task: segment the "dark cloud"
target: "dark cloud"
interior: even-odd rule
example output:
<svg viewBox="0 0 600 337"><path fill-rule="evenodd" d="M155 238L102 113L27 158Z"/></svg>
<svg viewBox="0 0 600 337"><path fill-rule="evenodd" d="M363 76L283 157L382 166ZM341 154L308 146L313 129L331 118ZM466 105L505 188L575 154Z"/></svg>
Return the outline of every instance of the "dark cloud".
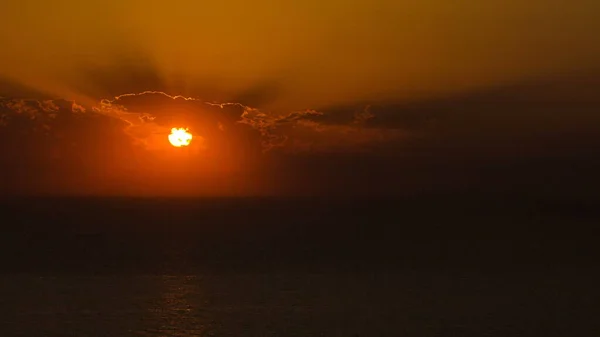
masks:
<svg viewBox="0 0 600 337"><path fill-rule="evenodd" d="M478 90L463 94L420 101L327 108L320 114L305 116L305 120L321 128L342 126L360 122L362 132L373 131L382 141L374 142L372 137L366 152L360 153L357 144L352 143L352 154L331 153L326 156L301 156L291 161L291 167L303 167L304 173L329 182L322 188L351 193L415 193L419 191L467 190L473 189L491 193L508 193L525 196L570 197L575 195L596 196L600 181L595 173L600 167L600 96L596 95L600 88L599 78L592 73L588 76L579 75L541 79ZM306 177L294 177L295 181L306 181ZM384 137L386 130L397 137ZM328 140L334 139L333 134L327 133ZM351 144L349 137L344 139L345 144ZM295 133L292 127L286 134ZM301 190L308 186L296 186Z"/></svg>
<svg viewBox="0 0 600 337"><path fill-rule="evenodd" d="M373 116L368 107L354 114L350 121L340 121L336 124L332 123L324 123L319 119L326 114L313 110L295 111L283 114L275 114L239 103L217 103L204 101L195 97L172 96L163 92L148 91L140 93L124 94L111 99L102 100L100 104L94 108L96 112L125 120L130 124L130 129L145 129L156 128L155 132L162 132L177 124L188 125L203 135L209 137L231 130L240 130L240 124L261 135L260 143L264 152L279 149L292 152L305 151L361 151L356 145L384 141L402 135L402 130L381 130L364 127Z"/></svg>
<svg viewBox="0 0 600 337"><path fill-rule="evenodd" d="M103 99L91 107L64 100L4 99L0 102L3 126L1 130L4 156L8 159L3 169L15 184L12 189L27 188L64 191L93 186L95 191L111 187L119 191L119 183L124 190L138 186L155 174L173 174L171 165L163 161L174 151L165 140L172 126L188 126L195 136L192 157L186 159L189 169L197 174L212 169L214 174L221 175L225 172L262 172L247 183L263 182L269 188L279 189L288 184L274 186L270 178L275 168L268 166L280 160L289 161L284 154L365 152L363 145L385 141L378 130L364 128L364 123L372 116L366 112L357 116L351 123L337 124L324 124L314 120L324 113L309 110L277 115L238 103L220 103L208 102L192 97L172 96L162 92L147 92L123 94L110 99ZM188 192L200 183L192 175L180 181L189 180ZM53 171L56 178L49 177Z"/></svg>
<svg viewBox="0 0 600 337"><path fill-rule="evenodd" d="M0 109L4 118L4 124L0 130L0 146L3 159L0 168L3 178L3 193L27 193L46 192L54 190L61 194L71 190L82 190L78 186L89 186L94 184L95 176L111 176L111 171L118 170L133 151L131 139L121 131L126 125L121 121L110 117L82 112L81 108L72 102L60 100L48 100L44 101L16 99L0 101Z"/></svg>
<svg viewBox="0 0 600 337"><path fill-rule="evenodd" d="M391 128L404 130L423 146L427 144L443 148L469 151L478 147L485 152L487 146L491 155L499 155L498 147L505 148L510 156L522 150L530 151L533 146L538 153L544 152L576 150L584 142L580 140L597 133L600 123L600 116L597 112L600 107L600 97L594 93L600 91L600 82L597 76L575 76L545 79L511 84L503 86L476 90L469 93L428 100L370 106L373 117L367 120L364 126L379 129Z"/></svg>
<svg viewBox="0 0 600 337"><path fill-rule="evenodd" d="M575 115L584 113L586 109L594 108L600 105L600 97L596 94L600 86L600 76L596 71L585 75L577 74L569 76L542 78L526 81L515 82L499 86L492 86L469 91L465 93L421 100L397 103L389 103L374 109L378 117L372 120L374 126L389 126L394 127L414 123L419 123L428 119L460 120L460 118L471 118L485 120L506 116L509 120L514 121L513 125L519 125L518 116L522 117L522 122L529 119L548 118L556 116L566 121L561 109L570 109Z"/></svg>
<svg viewBox="0 0 600 337"><path fill-rule="evenodd" d="M114 192L145 193L160 191L216 191L227 183L227 193L241 188L248 193L324 194L332 193L379 194L407 194L431 191L470 189L501 190L517 189L524 193L589 193L600 184L594 173L600 166L600 117L597 113L600 102L595 94L600 83L591 76L519 83L436 99L399 103L374 103L277 113L234 102L220 103L187 96L176 96L156 91L123 94L101 100L91 107L65 100L0 99L2 150L5 160L2 168L10 189L17 190L25 184L31 188L76 189L80 186L94 186L95 190L109 189ZM195 136L195 146L186 162L187 168L173 168L169 162L177 159L165 139L172 126L190 127ZM56 177L65 178L61 188Z"/></svg>

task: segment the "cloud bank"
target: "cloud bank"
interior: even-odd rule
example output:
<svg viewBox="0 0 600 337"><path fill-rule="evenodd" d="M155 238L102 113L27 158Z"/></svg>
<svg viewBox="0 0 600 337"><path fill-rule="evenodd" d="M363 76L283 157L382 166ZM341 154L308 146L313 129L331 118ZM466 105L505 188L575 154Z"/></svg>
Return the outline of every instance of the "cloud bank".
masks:
<svg viewBox="0 0 600 337"><path fill-rule="evenodd" d="M589 176L599 163L595 148L600 148L598 110L600 102L594 93L600 86L594 76L574 76L535 82L518 83L440 99L409 102L361 104L277 113L267 111L240 103L207 101L198 98L153 91L123 94L88 105L68 100L48 100L5 98L0 99L0 117L5 175L33 190L87 190L95 193L136 194L285 194L342 193L346 191L401 194L429 190L438 190L487 186L491 188L534 186L561 186L560 191L594 186L595 180ZM170 128L188 126L195 136L194 146L185 153L175 151L166 141ZM589 181L570 181L574 167L581 178L589 177Z"/></svg>

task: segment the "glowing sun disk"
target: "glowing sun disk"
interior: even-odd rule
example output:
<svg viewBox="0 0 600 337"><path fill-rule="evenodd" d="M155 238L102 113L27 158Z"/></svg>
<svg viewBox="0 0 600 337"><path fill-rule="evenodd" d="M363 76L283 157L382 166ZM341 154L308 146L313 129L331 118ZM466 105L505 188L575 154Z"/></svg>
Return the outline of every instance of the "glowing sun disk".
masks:
<svg viewBox="0 0 600 337"><path fill-rule="evenodd" d="M171 134L169 134L168 139L171 144L175 147L177 147L188 146L193 138L191 133L188 132L188 129L184 128L172 128L171 130Z"/></svg>

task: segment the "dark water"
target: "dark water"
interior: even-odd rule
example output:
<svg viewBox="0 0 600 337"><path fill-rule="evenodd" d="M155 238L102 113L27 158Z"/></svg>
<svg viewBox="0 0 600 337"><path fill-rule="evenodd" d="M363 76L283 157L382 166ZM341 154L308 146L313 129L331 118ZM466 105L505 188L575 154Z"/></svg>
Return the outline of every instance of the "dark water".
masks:
<svg viewBox="0 0 600 337"><path fill-rule="evenodd" d="M313 199L161 199L23 198L2 200L2 236L0 240L0 336L496 336L596 336L600 334L600 278L597 274L597 216L593 208L580 205L491 201L387 199L335 200Z"/></svg>

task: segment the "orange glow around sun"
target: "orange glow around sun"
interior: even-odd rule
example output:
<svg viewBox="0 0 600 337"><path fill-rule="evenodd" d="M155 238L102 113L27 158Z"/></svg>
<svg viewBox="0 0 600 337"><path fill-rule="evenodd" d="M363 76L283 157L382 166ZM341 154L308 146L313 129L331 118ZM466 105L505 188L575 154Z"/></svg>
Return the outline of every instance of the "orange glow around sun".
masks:
<svg viewBox="0 0 600 337"><path fill-rule="evenodd" d="M169 134L168 139L171 144L175 147L179 147L188 146L193 138L191 133L185 128L172 128L171 130L171 134Z"/></svg>

